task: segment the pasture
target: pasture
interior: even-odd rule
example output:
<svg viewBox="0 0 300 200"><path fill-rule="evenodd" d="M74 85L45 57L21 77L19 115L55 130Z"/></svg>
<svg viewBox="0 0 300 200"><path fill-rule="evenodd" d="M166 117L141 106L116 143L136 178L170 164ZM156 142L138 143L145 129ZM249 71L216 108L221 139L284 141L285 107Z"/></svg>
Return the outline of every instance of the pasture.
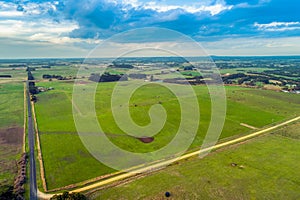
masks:
<svg viewBox="0 0 300 200"><path fill-rule="evenodd" d="M251 140L241 145L234 145L217 151L202 159L196 157L192 158L187 161L178 162L166 168L147 176L128 183L106 189L90 194L90 199L163 199L166 191L171 193L171 199L275 199L299 199L300 183L299 185L300 171L298 170L300 151L299 141L300 135L300 122L296 123Z"/></svg>
<svg viewBox="0 0 300 200"><path fill-rule="evenodd" d="M66 77L75 76L77 72L78 68L75 66L69 67L71 66L52 66L50 69L46 68L37 67L35 71L33 71L34 77L37 80L43 80L42 76L45 74L54 75L60 75L64 77Z"/></svg>
<svg viewBox="0 0 300 200"><path fill-rule="evenodd" d="M83 145L77 134L73 119L71 103L72 99L73 81L45 81L37 83L37 86L52 87L55 89L37 95L38 100L35 105L39 130L47 184L49 190L80 182L88 179L107 174L114 171L100 163L90 155ZM95 100L95 106L97 113L98 120L107 136L113 143L128 151L135 152L149 152L160 148L167 144L174 136L178 127L178 123L180 119L178 102L173 94L161 86L152 83L137 90L131 98L129 107L132 118L138 125L145 125L150 122L148 111L151 106L155 104L161 104L166 110L168 114L167 122L164 127L158 134L154 136L154 141L150 143L144 143L136 138L127 136L116 124L113 117L110 106L110 102L111 96L115 83L102 83L98 85ZM259 128L297 115L300 110L300 100L298 95L268 91L230 86L226 87L227 97L227 112L225 124L220 140L247 134L254 130L241 125L242 123ZM198 97L201 116L198 133L191 146L190 149L198 148L202 143L210 122L210 114L211 104L208 92L206 86L192 86ZM90 84L86 79L84 84ZM188 96L185 101L190 101Z"/></svg>
<svg viewBox="0 0 300 200"><path fill-rule="evenodd" d="M0 83L0 114L1 112L0 119L0 128L14 126L22 127L23 126L24 118L23 112L24 108L23 87L24 89L23 83Z"/></svg>
<svg viewBox="0 0 300 200"><path fill-rule="evenodd" d="M8 192L12 189L15 177L17 174L17 163L20 158L22 148L23 140L23 124L24 120L23 118L24 114L23 87L23 82L15 83L14 81L5 83L0 81L0 141L0 159L1 157L0 166L0 200L3 192Z"/></svg>
<svg viewBox="0 0 300 200"><path fill-rule="evenodd" d="M26 68L22 67L23 68L16 68L0 67L0 75L11 75L11 78L0 78L0 84L8 83L12 83L12 82L16 83L20 83L18 82L26 80Z"/></svg>

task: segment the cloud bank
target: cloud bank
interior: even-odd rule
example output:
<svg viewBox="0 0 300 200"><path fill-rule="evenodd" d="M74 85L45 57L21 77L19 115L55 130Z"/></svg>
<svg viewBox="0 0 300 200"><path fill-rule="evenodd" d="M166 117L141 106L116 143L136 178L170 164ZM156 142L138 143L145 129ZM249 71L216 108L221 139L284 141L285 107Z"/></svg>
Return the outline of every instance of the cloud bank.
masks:
<svg viewBox="0 0 300 200"><path fill-rule="evenodd" d="M169 1L167 0L153 1L145 0L87 0L83 1L73 0L9 0L5 1L0 1L0 38L11 40L18 40L40 43L48 43L54 45L73 45L81 49L91 48L102 40L106 39L117 33L137 28L148 27L155 27L168 28L183 33L200 42L205 43L236 39L241 42L245 38L257 39L272 38L277 41L292 38L300 37L300 13L298 10L300 4L298 0L291 0L287 1L281 0L205 0L201 1L189 0L184 1L176 0Z"/></svg>

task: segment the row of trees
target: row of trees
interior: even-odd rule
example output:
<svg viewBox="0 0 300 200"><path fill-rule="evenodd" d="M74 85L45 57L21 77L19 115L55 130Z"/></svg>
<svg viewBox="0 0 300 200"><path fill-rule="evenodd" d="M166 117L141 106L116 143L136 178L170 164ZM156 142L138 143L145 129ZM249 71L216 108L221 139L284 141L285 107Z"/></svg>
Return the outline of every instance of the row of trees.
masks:
<svg viewBox="0 0 300 200"><path fill-rule="evenodd" d="M30 70L27 71L28 80L34 80L34 78Z"/></svg>
<svg viewBox="0 0 300 200"><path fill-rule="evenodd" d="M64 192L63 194L59 195L55 195L51 198L49 199L52 200L87 200L87 197L84 195L80 193L74 193Z"/></svg>
<svg viewBox="0 0 300 200"><path fill-rule="evenodd" d="M113 65L109 65L108 67L114 68L118 68L133 69L134 67L134 66L130 64L119 63L117 62L113 62Z"/></svg>
<svg viewBox="0 0 300 200"><path fill-rule="evenodd" d="M31 72L31 70L27 70L28 79L29 83L29 90L30 94L34 95L39 93L39 91L37 87L35 86L35 82L33 82L34 78L34 77Z"/></svg>
<svg viewBox="0 0 300 200"><path fill-rule="evenodd" d="M0 75L0 78L12 78L12 76L10 75Z"/></svg>
<svg viewBox="0 0 300 200"><path fill-rule="evenodd" d="M126 75L121 74L121 75L110 74L109 72L105 72L105 73L101 75L97 73L95 75L93 72L89 78L89 80L96 82L107 82L124 81L128 81L128 76Z"/></svg>
<svg viewBox="0 0 300 200"><path fill-rule="evenodd" d="M242 73L238 73L236 74L232 74L228 76L222 77L224 83L226 84L230 84L234 83L241 84L246 83L250 85L255 85L255 82L261 82L265 84L269 84L269 80L270 78L266 76L258 75L249 75Z"/></svg>
<svg viewBox="0 0 300 200"><path fill-rule="evenodd" d="M62 80L65 78L63 76L59 75L53 75L46 74L42 75L42 78L45 79L53 79L53 78L58 80Z"/></svg>

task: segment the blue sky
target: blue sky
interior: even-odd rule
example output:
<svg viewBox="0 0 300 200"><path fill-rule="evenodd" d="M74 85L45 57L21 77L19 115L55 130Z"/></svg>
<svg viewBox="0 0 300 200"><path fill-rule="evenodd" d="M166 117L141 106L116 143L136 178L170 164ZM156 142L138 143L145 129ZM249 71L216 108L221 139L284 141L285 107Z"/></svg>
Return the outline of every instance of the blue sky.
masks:
<svg viewBox="0 0 300 200"><path fill-rule="evenodd" d="M183 1L177 0L161 0L157 1L141 0L87 0L83 1L73 0L9 0L0 2L0 58L27 57L85 57L89 51L102 41L118 33L136 28L151 27L158 27L172 29L187 35L202 45L209 54L216 55L299 55L300 47L300 0L252 0L248 1L240 0L187 0Z"/></svg>

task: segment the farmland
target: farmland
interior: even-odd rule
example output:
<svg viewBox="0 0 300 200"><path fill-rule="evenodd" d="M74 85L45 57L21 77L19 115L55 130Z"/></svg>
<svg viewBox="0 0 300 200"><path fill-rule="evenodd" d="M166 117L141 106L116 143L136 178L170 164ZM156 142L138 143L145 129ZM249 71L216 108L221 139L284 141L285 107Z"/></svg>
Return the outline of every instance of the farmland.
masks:
<svg viewBox="0 0 300 200"><path fill-rule="evenodd" d="M300 0L285 1L281 0L182 0L82 0L0 0L0 200L133 200L138 199L169 200L300 200L300 27Z"/></svg>
<svg viewBox="0 0 300 200"><path fill-rule="evenodd" d="M244 144L231 146L224 149L215 151L208 156L202 159L196 158L191 158L188 162L184 161L174 164L158 172L131 182L90 194L91 199L163 199L166 191L170 192L172 199L299 199L299 195L300 185L299 180L300 174L298 169L300 152L299 142L300 122L294 124L272 132L268 134L251 140Z"/></svg>
<svg viewBox="0 0 300 200"><path fill-rule="evenodd" d="M20 81L26 80L25 68L18 68L14 69L10 68L1 68L0 66L0 76L7 75L9 75L12 77L10 78L2 78L0 77L0 84L9 83L20 83Z"/></svg>
<svg viewBox="0 0 300 200"><path fill-rule="evenodd" d="M23 139L24 106L23 95L23 83L19 82L18 84L15 80L5 81L2 82L0 79L0 113L1 111L0 120L0 159L1 157L0 166L0 199L5 192L8 197L11 194L13 186L14 180L18 170L17 163L20 158L21 153L22 149Z"/></svg>
<svg viewBox="0 0 300 200"><path fill-rule="evenodd" d="M0 107L1 112L0 121L0 127L5 127L14 126L23 126L23 104L24 106L23 99L23 87L24 89L23 83L7 83L5 84L1 84L0 87L1 102Z"/></svg>
<svg viewBox="0 0 300 200"><path fill-rule="evenodd" d="M41 81L36 85L47 88L53 87L53 90L37 94L38 100L35 106L36 110L42 149L47 185L49 190L76 183L115 171L100 163L90 155L83 145L76 132L72 114L72 107L71 103L73 86L73 81ZM114 121L110 107L110 99L115 83L101 83L97 88L95 103L98 119L107 136L113 143L126 150L133 152L147 152L155 150L167 144L174 136L178 127L179 118L178 113L179 109L177 100L171 92L159 85L152 83L136 91L130 99L130 108L131 116L137 124L142 125L149 123L148 111L151 106L155 104L161 103L168 112L168 118L164 128L160 133L155 136L155 140L151 143L147 144L141 142L135 138L126 136ZM253 130L240 124L243 123L259 128L297 115L300 109L300 100L297 95L256 89L244 88L233 86L226 86L227 98L227 114L224 128L221 136L221 140L246 134ZM211 104L206 86L200 85L192 86L198 96L201 118L198 133L190 148L191 149L197 148L202 142L210 121L210 114ZM89 84L89 81L85 80L85 84ZM41 77L41 72L37 75ZM37 76L36 72L32 73Z"/></svg>
<svg viewBox="0 0 300 200"><path fill-rule="evenodd" d="M81 65L84 69L82 74L77 74L81 60L38 60L28 61L27 67L33 73L36 88L41 92L36 95L35 109L39 133L46 182L48 191L61 191L66 185L70 188L80 186L83 182L115 172L116 170L108 167L93 157L83 144L75 127L72 109L72 104L74 81L78 82L83 91L91 87L97 81L90 78L100 69L106 69L108 79L112 77L119 77L123 74L129 74L125 81L119 84L121 94L126 93L126 84L131 83L147 83L135 91L130 98L128 106L132 120L139 126L148 125L151 121L148 112L153 105L160 105L165 109L167 117L163 127L150 141L142 140L144 134L134 137L126 134L117 124L113 115L111 105L112 93L118 83L114 82L98 82L95 93L95 104L96 116L107 138L115 145L129 152L140 153L152 152L165 146L174 138L180 125L181 106L175 94L163 85L175 86L182 91L187 91L187 86L179 77L184 77L188 80L197 97L200 113L200 120L197 133L188 151L198 150L203 141L211 121L211 114L212 104L208 87L203 82L211 80L203 78L201 73L210 73L208 69L202 69L200 74L185 63L168 62L163 57L151 64L147 63L153 61L144 61L132 59L127 66L131 67L130 71L115 64L107 68L111 61L107 60L97 66L97 61ZM151 176L146 179L141 179L126 186L137 192L144 187L152 188L154 192L146 191L135 195L139 198L159 198L163 194L160 189L179 192L177 198L212 198L234 196L238 199L252 197L260 198L263 191L253 186L252 179L246 180L246 174L241 173L249 169L251 176L262 179L262 183L274 187L270 191L271 199L276 186L270 183L276 176L267 175L272 178L268 181L260 172L256 166L258 161L253 157L259 153L250 151L258 150L260 145L266 144L266 148L261 151L261 155L267 155L269 163L274 161L269 152L282 149L273 147L276 142L285 145L292 149L286 149L287 153L295 150L295 144L290 144L289 139L298 140L298 125L294 125L289 129L284 129L271 135L262 137L248 143L244 147L236 146L222 152L216 152L203 160L191 159L187 164L187 168L194 169L200 165L207 169L216 169L212 175L195 174L184 168L185 164L180 162L172 166L175 174L167 169ZM270 65L266 62L253 60L232 62L221 57L216 63L220 68L223 80L228 81L225 87L227 104L225 124L218 142L226 141L249 134L260 128L298 116L300 109L300 100L297 94L298 82L297 77L286 79L278 74L294 73L297 68L292 62L279 60ZM16 171L16 167L12 167L20 156L23 119L23 85L21 81L25 79L25 66L3 64L0 72L1 118L0 122L1 142L0 154L3 159L1 163L1 187L3 192L12 185ZM125 190L122 186L92 194L92 198L108 198L111 194L114 199ZM245 182L245 191L227 178L224 182L220 181L220 174L227 174L227 170L236 182ZM234 162L238 163L238 168L242 166L236 178L230 170L234 167L228 165ZM200 181L199 186L207 188L203 193L190 185L194 181ZM192 105L192 96L184 92L184 101L186 105ZM161 180L166 186L157 187L150 181ZM124 193L129 200L134 192ZM288 182L286 189L294 190L293 186ZM286 71L279 63L286 65L290 64ZM178 185L173 187L167 180L173 181ZM211 182L218 183L218 187L212 188ZM224 185L232 187L232 194ZM160 64L171 65L162 69ZM263 82L265 78L268 78L267 84ZM274 86L278 92L271 91ZM75 104L75 110L81 112ZM291 160L282 160L288 164ZM37 180L40 187L42 180ZM269 169L267 164L261 166ZM179 179L177 175L187 178ZM289 197L294 198L293 191ZM240 195L234 188L242 192ZM219 155L217 160L212 158ZM112 195L116 190L118 194ZM293 173L287 168L288 173ZM222 165L222 169L216 168Z"/></svg>

